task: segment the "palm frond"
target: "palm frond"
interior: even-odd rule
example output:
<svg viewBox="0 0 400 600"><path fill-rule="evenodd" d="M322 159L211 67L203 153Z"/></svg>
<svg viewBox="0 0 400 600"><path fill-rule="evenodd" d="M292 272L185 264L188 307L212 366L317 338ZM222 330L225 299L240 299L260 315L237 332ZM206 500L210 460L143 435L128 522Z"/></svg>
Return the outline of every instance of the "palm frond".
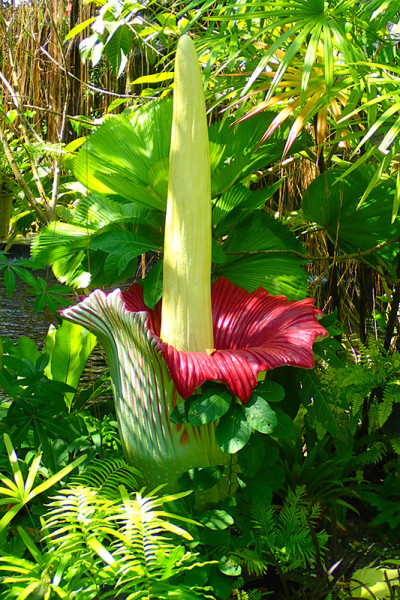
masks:
<svg viewBox="0 0 400 600"><path fill-rule="evenodd" d="M271 295L284 295L291 299L301 299L307 295L307 277L303 267L305 261L295 253L301 254L302 245L293 235L288 228L275 219L267 215L264 211L257 210L241 222L241 226L233 229L222 246L225 256L225 261L221 264L215 264L213 273L215 277L222 276L228 278L231 282L252 292L259 287L266 288Z"/></svg>

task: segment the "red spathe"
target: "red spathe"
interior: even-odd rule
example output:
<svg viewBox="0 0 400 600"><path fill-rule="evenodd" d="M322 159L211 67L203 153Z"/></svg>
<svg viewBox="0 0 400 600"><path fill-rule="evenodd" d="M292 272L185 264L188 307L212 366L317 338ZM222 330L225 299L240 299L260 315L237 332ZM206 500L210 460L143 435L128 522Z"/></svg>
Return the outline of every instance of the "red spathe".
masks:
<svg viewBox="0 0 400 600"><path fill-rule="evenodd" d="M214 339L215 348L208 353L187 352L179 351L159 339L161 319L161 300L153 310L144 305L142 288L136 284L122 294L126 309L135 312L144 311L149 314L149 326L172 377L179 394L184 398L189 397L199 385L208 380L218 381L227 385L233 395L237 396L244 404L248 401L257 382L257 374L280 366L289 365L311 369L315 364L312 349L315 339L327 337L327 332L317 319L322 313L315 307L312 298L299 301L287 301L284 296L272 296L262 287L251 293L234 285L228 279L220 278L212 285L211 293Z"/></svg>

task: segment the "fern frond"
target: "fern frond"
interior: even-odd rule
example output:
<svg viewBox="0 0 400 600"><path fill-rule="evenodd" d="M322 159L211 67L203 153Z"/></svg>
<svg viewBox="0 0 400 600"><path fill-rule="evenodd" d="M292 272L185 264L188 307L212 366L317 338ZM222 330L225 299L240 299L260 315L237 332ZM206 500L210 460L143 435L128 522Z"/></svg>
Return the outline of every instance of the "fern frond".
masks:
<svg viewBox="0 0 400 600"><path fill-rule="evenodd" d="M264 506L256 504L252 507L252 520L255 530L257 530L257 534L268 547L274 546L276 534L274 520L275 514L272 506Z"/></svg>
<svg viewBox="0 0 400 600"><path fill-rule="evenodd" d="M400 438L398 437L392 437L390 440L391 445L393 449L396 454L400 455Z"/></svg>
<svg viewBox="0 0 400 600"><path fill-rule="evenodd" d="M248 573L253 576L259 577L265 574L269 563L264 559L259 551L255 549L249 548L245 548L236 550L230 553L233 560L239 565Z"/></svg>
<svg viewBox="0 0 400 600"><path fill-rule="evenodd" d="M49 532L45 539L57 547L57 552L59 556L66 554L79 554L82 561L93 554L93 549L98 555L98 549L103 548L103 542L108 542L109 537L112 533L112 529L105 519L106 515L113 510L113 502L103 497L95 490L81 486L74 488L63 490L50 503L51 510L46 515L45 522Z"/></svg>
<svg viewBox="0 0 400 600"><path fill-rule="evenodd" d="M380 402L377 408L377 414L378 424L380 428L385 424L391 414L393 405L393 398L388 394L383 394L382 402Z"/></svg>
<svg viewBox="0 0 400 600"><path fill-rule="evenodd" d="M265 593L259 592L255 590L251 590L247 591L238 590L236 595L237 599L238 600L262 600L263 597L265 597Z"/></svg>
<svg viewBox="0 0 400 600"><path fill-rule="evenodd" d="M288 490L286 500L281 508L274 509L270 507L263 509L258 508L252 513L257 549L261 551L262 555L267 557L267 562L279 563L281 568L286 571L300 566L304 568L309 564L314 563L316 558L316 549L313 541L317 540L320 554L324 554L328 537L325 531L315 533L314 540L310 531L316 527L321 508L319 504L310 502L307 497L304 486L298 486L293 489ZM271 555L274 557L271 562Z"/></svg>
<svg viewBox="0 0 400 600"><path fill-rule="evenodd" d="M377 440L372 442L363 453L357 455L357 464L360 466L365 466L369 464L375 464L382 460L387 453L388 452L388 448L385 442Z"/></svg>
<svg viewBox="0 0 400 600"><path fill-rule="evenodd" d="M105 497L111 499L120 498L119 486L122 485L130 491L138 490L138 484L137 479L142 477L141 473L136 469L128 464L122 459L105 459L103 460L97 460L87 467L83 473L73 478L71 482L71 486L82 486L95 489Z"/></svg>

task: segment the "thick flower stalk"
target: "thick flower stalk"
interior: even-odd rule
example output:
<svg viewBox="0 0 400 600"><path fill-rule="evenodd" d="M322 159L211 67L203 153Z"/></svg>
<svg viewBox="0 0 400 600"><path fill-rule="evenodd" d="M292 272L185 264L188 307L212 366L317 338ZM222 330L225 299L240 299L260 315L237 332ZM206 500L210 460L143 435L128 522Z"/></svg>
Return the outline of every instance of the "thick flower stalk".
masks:
<svg viewBox="0 0 400 600"><path fill-rule="evenodd" d="M229 457L220 450L215 441L215 423L196 428L189 424L179 425L170 422L169 415L172 409L208 380L223 382L243 404L248 401L257 382L257 373L283 365L291 365L311 368L314 364L312 347L316 337L325 337L326 331L315 319L319 312L311 299L291 303L281 296L271 296L261 288L251 293L221 278L211 286L211 205L207 129L200 71L191 39L184 35L178 45L170 162L170 174L165 234L163 300L152 311L144 305L142 288L135 284L127 293L116 290L108 295L98 289L77 305L61 311L63 317L94 332L105 349L109 366L122 442L127 459L142 471L149 487L168 482L170 491L176 489L178 476L190 468L229 463Z"/></svg>

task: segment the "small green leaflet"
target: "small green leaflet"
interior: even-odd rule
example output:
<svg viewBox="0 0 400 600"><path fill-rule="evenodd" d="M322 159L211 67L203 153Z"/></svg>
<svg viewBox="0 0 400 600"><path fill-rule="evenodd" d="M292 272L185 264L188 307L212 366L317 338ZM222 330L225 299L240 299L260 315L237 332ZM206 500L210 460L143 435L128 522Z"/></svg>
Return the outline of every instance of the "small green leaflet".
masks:
<svg viewBox="0 0 400 600"><path fill-rule="evenodd" d="M278 408L276 411L277 425L273 433L274 437L281 438L290 436L293 433L294 427L293 421L288 414Z"/></svg>
<svg viewBox="0 0 400 600"><path fill-rule="evenodd" d="M277 403L283 400L285 395L285 391L284 387L277 383L265 380L257 384L256 390L257 394L269 403Z"/></svg>
<svg viewBox="0 0 400 600"><path fill-rule="evenodd" d="M234 523L232 516L225 511L216 509L217 510L209 510L197 517L198 521L210 529L217 530L223 530L225 529Z"/></svg>
<svg viewBox="0 0 400 600"><path fill-rule="evenodd" d="M143 288L143 296L144 302L148 308L153 309L162 296L163 276L163 262L164 261L160 260L154 264L149 273L144 280L139 281L139 283Z"/></svg>
<svg viewBox="0 0 400 600"><path fill-rule="evenodd" d="M249 481L244 489L244 495L253 503L265 506L269 505L271 503L273 496L273 490L269 484L261 478L257 478Z"/></svg>
<svg viewBox="0 0 400 600"><path fill-rule="evenodd" d="M218 565L219 570L224 574L230 576L238 576L241 574L242 570L240 565L236 563L233 558L225 555L220 558Z"/></svg>
<svg viewBox="0 0 400 600"><path fill-rule="evenodd" d="M11 267L7 266L4 272L4 281L8 296L11 297L14 291L16 282L16 278L14 273Z"/></svg>
<svg viewBox="0 0 400 600"><path fill-rule="evenodd" d="M238 463L242 470L242 472L245 472L247 477L253 477L263 465L266 458L266 447L265 438L260 434L253 434L249 441L245 446L238 454ZM267 450L270 450L269 446Z"/></svg>
<svg viewBox="0 0 400 600"><path fill-rule="evenodd" d="M178 424L184 424L188 423L188 413L189 403L186 399L182 401L177 403L176 405L169 415L169 419L171 423Z"/></svg>
<svg viewBox="0 0 400 600"><path fill-rule="evenodd" d="M216 390L215 388L211 388L201 395L194 398L190 406L188 416L189 422L194 426L200 427L199 426L213 422L217 420L225 414L226 414L231 404L232 396L230 392L226 390Z"/></svg>
<svg viewBox="0 0 400 600"><path fill-rule="evenodd" d="M216 429L216 441L219 447L225 452L233 454L239 451L249 440L251 433L251 427L246 418L241 404L234 402L231 406L226 414L221 419Z"/></svg>
<svg viewBox="0 0 400 600"><path fill-rule="evenodd" d="M252 394L252 395L247 403L243 405L243 410L248 423L249 423L252 428L261 433L268 434L272 433L277 424L277 418L275 412L270 407L267 401L257 394Z"/></svg>
<svg viewBox="0 0 400 600"><path fill-rule="evenodd" d="M183 474L179 479L181 485L188 489L203 490L209 489L218 483L222 476L225 466L212 466L193 468Z"/></svg>

